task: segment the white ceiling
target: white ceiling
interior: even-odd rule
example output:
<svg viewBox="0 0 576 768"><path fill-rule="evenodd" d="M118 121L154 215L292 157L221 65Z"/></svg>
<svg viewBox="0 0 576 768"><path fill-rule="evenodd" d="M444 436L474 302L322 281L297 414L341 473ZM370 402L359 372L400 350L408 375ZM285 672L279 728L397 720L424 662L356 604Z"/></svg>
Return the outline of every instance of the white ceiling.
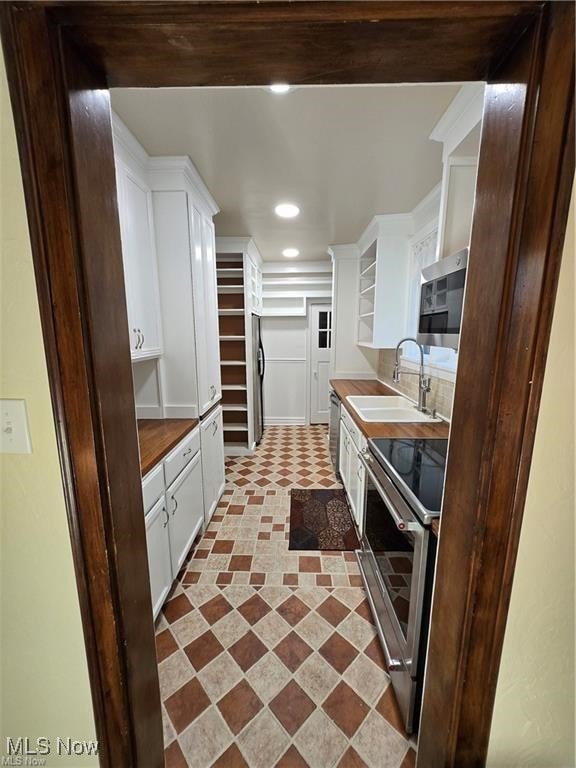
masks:
<svg viewBox="0 0 576 768"><path fill-rule="evenodd" d="M285 247L298 247L304 260L323 259L330 244L355 242L375 214L409 212L441 179L441 144L429 140L428 135L459 89L458 85L428 85L424 86L373 86L299 87L284 95L276 95L263 88L113 89L111 105L151 155L189 155L222 210L215 218L217 235L253 236L265 260L279 260ZM276 202L296 202L302 211L296 219L282 221L273 213Z"/></svg>

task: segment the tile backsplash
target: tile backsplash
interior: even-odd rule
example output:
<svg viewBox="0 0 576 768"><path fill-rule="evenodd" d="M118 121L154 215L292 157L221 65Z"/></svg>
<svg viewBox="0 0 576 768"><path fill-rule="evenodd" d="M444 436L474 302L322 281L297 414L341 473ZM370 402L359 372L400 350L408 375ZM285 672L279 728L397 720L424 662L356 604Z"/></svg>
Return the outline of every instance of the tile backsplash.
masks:
<svg viewBox="0 0 576 768"><path fill-rule="evenodd" d="M390 386L414 400L418 400L418 377L414 375L401 375L400 382L394 383L392 379L395 359L395 349L381 349L379 353L378 368L378 378L381 382ZM454 382L437 376L426 370L426 375L431 377L431 390L427 395L427 406L435 409L440 415L450 421L454 394Z"/></svg>

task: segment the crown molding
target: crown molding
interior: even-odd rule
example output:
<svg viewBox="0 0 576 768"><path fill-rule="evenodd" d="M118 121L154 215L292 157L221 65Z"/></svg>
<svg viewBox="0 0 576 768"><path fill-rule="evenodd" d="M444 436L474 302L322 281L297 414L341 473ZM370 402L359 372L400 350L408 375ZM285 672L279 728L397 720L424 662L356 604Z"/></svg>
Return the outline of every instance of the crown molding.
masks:
<svg viewBox="0 0 576 768"><path fill-rule="evenodd" d="M328 248L327 252L331 258L332 263L343 260L358 260L360 256L360 250L356 244L342 244L340 245L332 245Z"/></svg>
<svg viewBox="0 0 576 768"><path fill-rule="evenodd" d="M461 87L459 91L430 134L429 139L443 144L443 162L482 119L484 107L484 93L485 87L483 83L467 83Z"/></svg>

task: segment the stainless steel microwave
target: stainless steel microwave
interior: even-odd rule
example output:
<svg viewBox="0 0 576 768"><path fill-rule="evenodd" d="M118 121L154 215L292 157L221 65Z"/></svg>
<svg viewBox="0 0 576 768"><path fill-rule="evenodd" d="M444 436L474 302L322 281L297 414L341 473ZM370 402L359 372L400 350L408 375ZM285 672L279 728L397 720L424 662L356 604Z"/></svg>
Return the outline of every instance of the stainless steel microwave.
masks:
<svg viewBox="0 0 576 768"><path fill-rule="evenodd" d="M423 283L421 289L420 310L417 339L423 345L445 347L458 349L463 309L465 283L468 255L468 247L450 256L443 258L422 270Z"/></svg>

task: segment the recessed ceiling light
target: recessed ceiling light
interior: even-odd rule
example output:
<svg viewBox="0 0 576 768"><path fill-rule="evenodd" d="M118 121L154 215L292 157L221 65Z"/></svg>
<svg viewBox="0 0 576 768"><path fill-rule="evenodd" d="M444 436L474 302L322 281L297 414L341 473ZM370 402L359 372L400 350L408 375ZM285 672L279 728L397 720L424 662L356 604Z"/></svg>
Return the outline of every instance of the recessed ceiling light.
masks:
<svg viewBox="0 0 576 768"><path fill-rule="evenodd" d="M281 203L275 206L275 211L276 215L283 218L291 218L295 217L299 214L300 210L298 206L294 204L290 203Z"/></svg>
<svg viewBox="0 0 576 768"><path fill-rule="evenodd" d="M290 89L290 85L283 83L275 83L269 86L271 92L277 94L282 94L287 93Z"/></svg>
<svg viewBox="0 0 576 768"><path fill-rule="evenodd" d="M296 248L295 248L289 247L291 248L286 248L282 251L282 255L285 257L290 258L295 258L299 256L300 255L300 251Z"/></svg>

